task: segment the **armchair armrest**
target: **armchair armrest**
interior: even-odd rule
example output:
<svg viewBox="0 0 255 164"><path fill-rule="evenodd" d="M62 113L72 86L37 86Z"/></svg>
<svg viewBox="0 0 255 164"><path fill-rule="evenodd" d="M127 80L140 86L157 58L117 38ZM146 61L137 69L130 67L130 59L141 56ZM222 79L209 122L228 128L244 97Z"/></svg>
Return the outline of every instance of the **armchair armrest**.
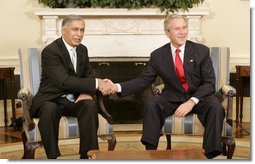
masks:
<svg viewBox="0 0 255 164"><path fill-rule="evenodd" d="M161 85L152 85L152 90L154 95L158 95L162 93L162 91L164 88L164 84L159 84Z"/></svg>
<svg viewBox="0 0 255 164"><path fill-rule="evenodd" d="M221 88L216 94L222 103L226 98L227 103L226 101L227 104L225 108L226 112L226 120L228 123L228 124L232 125L232 120L233 104L233 98L236 94L236 89L230 85L226 84L224 84Z"/></svg>
<svg viewBox="0 0 255 164"><path fill-rule="evenodd" d="M236 89L233 87L227 84L224 84L220 90L216 93L219 96L221 96L221 97L218 98L221 98L223 101L224 97L222 98L222 96L226 96L232 96L232 97L236 95ZM158 95L158 94L162 93L162 91L164 88L164 84L159 84L161 85L153 85L152 88L152 92L153 90L154 95Z"/></svg>
<svg viewBox="0 0 255 164"><path fill-rule="evenodd" d="M221 90L223 93L224 94L232 97L236 95L236 89L230 85L226 84L222 86L224 87L221 88Z"/></svg>
<svg viewBox="0 0 255 164"><path fill-rule="evenodd" d="M109 124L113 124L113 120L112 116L108 113L104 105L103 101L103 97L101 93L102 92L97 92L96 95L97 101L99 108L99 114L100 114L107 120Z"/></svg>
<svg viewBox="0 0 255 164"><path fill-rule="evenodd" d="M29 131L33 130L35 127L35 125L32 119L31 118L29 110L29 101L32 95L31 94L29 90L30 89L25 88L21 88L18 93L17 96L21 101L22 105L23 113L24 126L28 126L27 127Z"/></svg>
<svg viewBox="0 0 255 164"><path fill-rule="evenodd" d="M233 87L227 84L224 84L221 88L221 89L216 92L217 97L219 98L221 102L224 101L225 98L229 96L232 97L236 95L236 89Z"/></svg>

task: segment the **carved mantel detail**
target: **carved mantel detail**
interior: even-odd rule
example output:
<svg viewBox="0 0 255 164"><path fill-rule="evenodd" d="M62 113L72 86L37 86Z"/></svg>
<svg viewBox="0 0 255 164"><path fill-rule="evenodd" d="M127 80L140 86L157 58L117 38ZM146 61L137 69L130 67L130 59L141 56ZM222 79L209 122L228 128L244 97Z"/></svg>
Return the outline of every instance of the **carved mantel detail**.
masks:
<svg viewBox="0 0 255 164"><path fill-rule="evenodd" d="M138 10L116 9L69 9L35 9L35 15L39 16L42 20L42 31L41 38L44 47L61 35L61 23L63 18L67 15L74 14L83 16L86 22L85 36L82 42L84 44L89 48L89 55L93 57L101 56L149 56L150 52L168 42L170 41L165 35L163 29L163 22L165 15L158 9L142 9ZM203 36L201 32L201 21L204 16L209 14L207 7L198 7L192 9L188 12L179 13L187 16L189 20L189 39L198 42L203 42Z"/></svg>

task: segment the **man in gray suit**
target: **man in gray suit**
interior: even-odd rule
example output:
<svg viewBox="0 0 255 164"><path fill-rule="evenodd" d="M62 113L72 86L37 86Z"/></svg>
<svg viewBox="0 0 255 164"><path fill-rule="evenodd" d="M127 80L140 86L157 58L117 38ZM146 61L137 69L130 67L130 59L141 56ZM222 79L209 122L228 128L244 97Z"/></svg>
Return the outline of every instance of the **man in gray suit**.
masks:
<svg viewBox="0 0 255 164"><path fill-rule="evenodd" d="M185 17L177 15L171 15L166 17L164 24L164 29L166 36L170 39L170 43L166 44L152 52L150 58L148 66L140 76L132 80L120 83L121 84L112 85L111 91L117 92L119 96L127 96L143 90L151 86L158 75L164 83L164 89L161 95L150 98L144 106L143 125L143 131L141 141L147 149L157 149L160 136L160 132L164 123L165 118L170 115L174 114L175 116L182 117L191 112L197 113L199 119L205 128L204 134L203 147L205 150L205 154L208 159L214 158L222 153L222 145L221 136L223 121L225 115L224 110L221 104L214 94L215 92L215 75L211 59L209 55L209 48L204 45L187 40L188 36L188 23ZM102 92L106 94L107 90Z"/></svg>
<svg viewBox="0 0 255 164"><path fill-rule="evenodd" d="M87 158L87 152L92 149L98 149L98 141L97 137L98 123L98 107L92 98L95 95L96 91L106 87L106 81L93 77L86 46L82 45L81 42L83 38L85 29L85 20L81 17L72 15L65 18L62 23L62 37L57 39L43 49L42 54L42 72L39 90L33 99L32 103L31 112L32 117L39 117L40 119L38 125L47 158L54 159L61 155L58 146L58 141L59 123L61 116L76 116L78 119L80 139L80 158Z"/></svg>

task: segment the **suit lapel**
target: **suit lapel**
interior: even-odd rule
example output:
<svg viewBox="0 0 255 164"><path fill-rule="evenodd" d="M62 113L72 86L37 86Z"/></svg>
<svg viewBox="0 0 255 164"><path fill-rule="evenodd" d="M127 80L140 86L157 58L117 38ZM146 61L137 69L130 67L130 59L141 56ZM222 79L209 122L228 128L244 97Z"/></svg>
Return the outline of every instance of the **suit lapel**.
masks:
<svg viewBox="0 0 255 164"><path fill-rule="evenodd" d="M79 45L76 49L77 55L77 63L76 74L79 75L80 73L81 66L82 60L82 52L80 52L80 50Z"/></svg>
<svg viewBox="0 0 255 164"><path fill-rule="evenodd" d="M60 39L59 42L60 40L61 49L64 59L64 61L67 63L65 63L68 68L69 70L70 68L73 72L74 73L75 73L73 65L71 61L69 53L61 37Z"/></svg>
<svg viewBox="0 0 255 164"><path fill-rule="evenodd" d="M184 55L184 65L185 75L188 82L190 84L191 81L190 78L191 80L190 76L193 70L195 62L195 58L194 56L193 49L190 45L189 42L186 42L186 45Z"/></svg>
<svg viewBox="0 0 255 164"><path fill-rule="evenodd" d="M174 63L173 58L172 52L170 44L168 44L165 51L162 53L164 54L163 57L163 62L161 63L164 63L164 70L168 71L165 73L169 76L166 77L169 77L168 81L172 81L173 85L176 85L177 88L179 88L179 90L184 91L180 81L179 80L176 74L175 67Z"/></svg>
<svg viewBox="0 0 255 164"><path fill-rule="evenodd" d="M165 65L165 67L168 72L172 77L172 74L174 78L176 73L175 70L174 62L173 60L172 53L170 45L168 45L167 50L166 52L165 50L164 60L163 58Z"/></svg>

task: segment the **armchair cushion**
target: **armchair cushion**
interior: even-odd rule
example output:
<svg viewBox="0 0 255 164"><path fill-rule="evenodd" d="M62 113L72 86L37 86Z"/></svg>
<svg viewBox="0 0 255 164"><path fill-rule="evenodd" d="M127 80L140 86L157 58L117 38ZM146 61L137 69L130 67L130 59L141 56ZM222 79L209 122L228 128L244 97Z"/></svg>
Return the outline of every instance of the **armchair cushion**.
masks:
<svg viewBox="0 0 255 164"><path fill-rule="evenodd" d="M75 138L79 137L79 133L78 122L76 117L67 117L63 116L60 120L59 126L59 137L57 138L62 139ZM31 142L40 142L41 140L41 136L38 127L39 118L34 118L33 121L35 123L35 127L34 129L29 131L27 126L23 125L25 126L23 128L27 136L28 141ZM100 125L98 129L98 135L107 134L113 134L113 130L112 126L108 123L106 119L105 119L100 115L98 115Z"/></svg>
<svg viewBox="0 0 255 164"><path fill-rule="evenodd" d="M162 133L165 134L182 134L203 135L204 129L197 116L197 114L189 114L184 117L176 117L172 115L167 117L165 120L165 123L162 129ZM223 128L222 132L222 136L231 136L232 134L232 126L227 123L225 118L224 120Z"/></svg>

